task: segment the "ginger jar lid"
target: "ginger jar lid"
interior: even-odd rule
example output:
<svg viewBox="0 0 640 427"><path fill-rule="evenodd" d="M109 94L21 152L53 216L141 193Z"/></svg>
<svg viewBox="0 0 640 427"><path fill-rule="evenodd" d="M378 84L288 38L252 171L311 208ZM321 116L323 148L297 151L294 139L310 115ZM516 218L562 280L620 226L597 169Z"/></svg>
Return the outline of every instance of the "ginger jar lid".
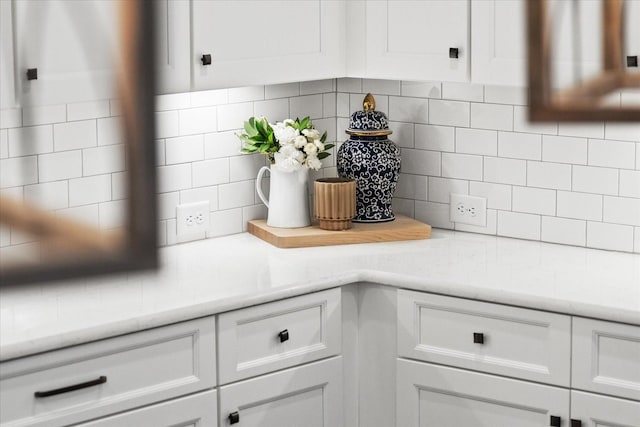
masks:
<svg viewBox="0 0 640 427"><path fill-rule="evenodd" d="M363 101L363 110L356 111L350 116L349 127L346 131L346 134L360 136L385 136L392 133L388 126L388 120L385 114L382 112L375 110L375 100L372 94L368 92Z"/></svg>

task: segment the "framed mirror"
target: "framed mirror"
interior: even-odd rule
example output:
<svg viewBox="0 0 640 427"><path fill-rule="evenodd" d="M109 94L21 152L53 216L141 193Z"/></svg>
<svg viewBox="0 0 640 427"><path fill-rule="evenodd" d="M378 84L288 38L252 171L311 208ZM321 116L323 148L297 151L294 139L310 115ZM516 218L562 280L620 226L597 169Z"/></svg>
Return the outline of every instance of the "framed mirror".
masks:
<svg viewBox="0 0 640 427"><path fill-rule="evenodd" d="M92 64L103 59L103 55L112 55L114 95L107 101L64 103L64 122L43 125L31 117L42 117L43 108L53 111L55 106L34 106L22 103L20 99L30 99L39 94L54 94L62 85L60 75L77 77L66 90L70 97L74 90L82 95L82 74L70 72L62 66L40 71L27 62L28 42L12 40L17 52L11 58L3 48L3 70L9 58L13 60L17 104L14 110L20 113L20 125L8 131L8 156L3 157L0 199L0 225L4 244L0 249L0 283L5 286L29 282L55 280L117 272L151 269L157 267L155 150L154 137L154 2L142 0L96 3L96 7L112 7L118 23L116 28L91 28L72 19L68 43L83 43L84 64ZM9 10L18 26L12 33L14 37L24 37L19 26L24 14L32 13L44 20L53 19L52 14L102 14L98 9L77 10L73 7L91 8L90 2L27 2L19 7L37 7L50 9L16 10L16 1L12 10L3 1L4 13ZM96 52L86 48L91 44L82 37L91 37L101 31L117 35L117 47L109 52ZM100 164L111 153L118 153L118 169L106 169ZM115 215L120 221L98 221L95 215L106 218L115 207L123 210ZM82 134L79 145L74 138L83 129L97 133L97 140ZM46 41L46 34L39 33L33 45ZM103 90L99 80L90 80L98 91ZM71 173L76 167L75 158L80 158L80 171ZM57 46L59 56L71 46ZM114 141L101 143L101 134ZM116 136L108 130L116 128L121 135ZM105 182L104 188L95 185L99 181ZM90 171L87 164L97 165ZM63 30L55 36L64 37ZM8 37L5 29L1 37ZM52 141L48 146L50 132Z"/></svg>

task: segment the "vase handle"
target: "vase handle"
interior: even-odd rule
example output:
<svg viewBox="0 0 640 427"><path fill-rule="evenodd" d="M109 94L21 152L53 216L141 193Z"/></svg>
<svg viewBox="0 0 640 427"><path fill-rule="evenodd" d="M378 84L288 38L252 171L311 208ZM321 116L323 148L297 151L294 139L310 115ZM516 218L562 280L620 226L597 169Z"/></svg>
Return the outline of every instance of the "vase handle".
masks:
<svg viewBox="0 0 640 427"><path fill-rule="evenodd" d="M261 201L265 204L268 209L269 207L269 203L267 198L265 197L261 187L262 181L263 176L266 171L270 172L270 168L267 166L263 166L259 171L257 176L256 183L256 191Z"/></svg>

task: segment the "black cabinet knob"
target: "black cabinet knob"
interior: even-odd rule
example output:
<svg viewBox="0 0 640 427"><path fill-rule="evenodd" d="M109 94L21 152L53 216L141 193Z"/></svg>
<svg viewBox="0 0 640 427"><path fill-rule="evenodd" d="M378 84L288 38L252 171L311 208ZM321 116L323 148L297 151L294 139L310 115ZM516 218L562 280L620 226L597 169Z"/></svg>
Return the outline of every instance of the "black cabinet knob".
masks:
<svg viewBox="0 0 640 427"><path fill-rule="evenodd" d="M31 69L27 69L27 80L37 80L38 76L38 72L37 68L29 68Z"/></svg>
<svg viewBox="0 0 640 427"><path fill-rule="evenodd" d="M235 411L237 412L234 412L230 413L228 417L230 424L235 424L239 422L240 420L239 412Z"/></svg>
<svg viewBox="0 0 640 427"><path fill-rule="evenodd" d="M555 427L560 427L561 425L561 419L560 417L551 415L550 418L550 426Z"/></svg>
<svg viewBox="0 0 640 427"><path fill-rule="evenodd" d="M632 56L628 56L626 57L627 67L638 67L638 56L636 55Z"/></svg>
<svg viewBox="0 0 640 427"><path fill-rule="evenodd" d="M456 59L459 57L459 49L457 48L450 48L449 51L449 58Z"/></svg>
<svg viewBox="0 0 640 427"><path fill-rule="evenodd" d="M211 65L212 61L211 54L203 54L201 58L201 63L202 61L203 66L210 65Z"/></svg>
<svg viewBox="0 0 640 427"><path fill-rule="evenodd" d="M289 340L289 333L287 329L284 330L280 332L279 332L278 336L280 340L280 342L284 342L288 340Z"/></svg>
<svg viewBox="0 0 640 427"><path fill-rule="evenodd" d="M484 334L482 333L473 332L473 342L477 344L484 344Z"/></svg>
<svg viewBox="0 0 640 427"><path fill-rule="evenodd" d="M582 423L581 420L577 419L571 419L570 422L571 427L582 427Z"/></svg>

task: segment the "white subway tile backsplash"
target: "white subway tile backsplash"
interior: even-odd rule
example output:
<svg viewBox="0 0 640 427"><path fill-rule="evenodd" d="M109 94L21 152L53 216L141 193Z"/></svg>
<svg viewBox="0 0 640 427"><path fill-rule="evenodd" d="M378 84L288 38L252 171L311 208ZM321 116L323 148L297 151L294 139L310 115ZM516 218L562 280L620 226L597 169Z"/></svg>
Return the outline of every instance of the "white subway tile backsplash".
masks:
<svg viewBox="0 0 640 427"><path fill-rule="evenodd" d="M300 95L300 83L286 83L282 84L269 85L265 86L265 99L284 98L294 97Z"/></svg>
<svg viewBox="0 0 640 427"><path fill-rule="evenodd" d="M67 121L73 121L84 120L101 118L110 116L110 105L109 100L100 100L98 101L81 102L77 103L67 104Z"/></svg>
<svg viewBox="0 0 640 427"><path fill-rule="evenodd" d="M498 133L498 156L501 157L522 159L535 160L541 160L542 154L542 136L539 134L534 134L511 132L501 132Z"/></svg>
<svg viewBox="0 0 640 427"><path fill-rule="evenodd" d="M574 191L590 193L616 195L618 194L618 170L609 168L581 166L573 165L572 184L572 190Z"/></svg>
<svg viewBox="0 0 640 427"><path fill-rule="evenodd" d="M68 181L63 180L47 183L24 186L24 200L46 210L56 210L69 207Z"/></svg>
<svg viewBox="0 0 640 427"><path fill-rule="evenodd" d="M128 186L126 181L128 177L128 172L120 172L111 174L112 190L112 199L117 200L124 199L128 197Z"/></svg>
<svg viewBox="0 0 640 427"><path fill-rule="evenodd" d="M332 118L336 116L337 107L336 102L337 97L335 93L327 93L323 95L323 118Z"/></svg>
<svg viewBox="0 0 640 427"><path fill-rule="evenodd" d="M551 162L579 164L587 165L587 139L583 138L543 135L542 161Z"/></svg>
<svg viewBox="0 0 640 427"><path fill-rule="evenodd" d="M604 196L603 222L640 226L640 199L621 197Z"/></svg>
<svg viewBox="0 0 640 427"><path fill-rule="evenodd" d="M123 171L125 167L125 153L123 145L113 145L109 146L99 147L82 150L83 175L86 176L110 173Z"/></svg>
<svg viewBox="0 0 640 427"><path fill-rule="evenodd" d="M350 117L351 112L350 111L350 95L346 93L336 93L336 112L338 117Z"/></svg>
<svg viewBox="0 0 640 427"><path fill-rule="evenodd" d="M242 208L242 221L243 227L242 231L245 232L247 231L248 221L259 219L263 219L267 218L267 207L261 204L259 205L248 206Z"/></svg>
<svg viewBox="0 0 640 427"><path fill-rule="evenodd" d="M165 138L170 137L179 136L180 130L179 111L167 111L165 112L159 112L155 113L155 128L156 138Z"/></svg>
<svg viewBox="0 0 640 427"><path fill-rule="evenodd" d="M71 207L76 206L92 204L109 201L112 199L111 194L111 175L107 174L89 177L73 179L69 180L69 204Z"/></svg>
<svg viewBox="0 0 640 427"><path fill-rule="evenodd" d="M285 98L275 99L261 101L254 102L254 109L253 114L257 117L264 116L272 123L285 120L285 119L290 118L289 109L289 100ZM245 116L239 124L237 122L235 127L242 127L244 123L250 116Z"/></svg>
<svg viewBox="0 0 640 427"><path fill-rule="evenodd" d="M117 200L101 203L99 205L99 211L100 227L104 229L112 229L126 226L127 203L122 200Z"/></svg>
<svg viewBox="0 0 640 427"><path fill-rule="evenodd" d="M483 172L483 160L482 156L448 153L442 153L442 177L475 180L482 180Z"/></svg>
<svg viewBox="0 0 640 427"><path fill-rule="evenodd" d="M469 194L475 196L487 198L487 207L490 209L511 210L512 206L512 186L508 185L473 181L470 181L469 186Z"/></svg>
<svg viewBox="0 0 640 427"><path fill-rule="evenodd" d="M211 225L210 230L206 232L207 237L214 237L228 235L242 232L243 228L243 210L239 208L237 209L232 209L219 211L211 213Z"/></svg>
<svg viewBox="0 0 640 427"><path fill-rule="evenodd" d="M157 214L159 220L164 220L177 217L177 205L181 203L180 200L180 193L176 191L177 192L162 193L158 194L156 203L158 211Z"/></svg>
<svg viewBox="0 0 640 427"><path fill-rule="evenodd" d="M229 91L226 89L219 89L215 90L211 90L192 92L190 94L190 103L192 108L203 107L207 107L226 104L229 102ZM235 102L241 102L240 100Z"/></svg>
<svg viewBox="0 0 640 427"><path fill-rule="evenodd" d="M605 139L618 140L640 142L640 124L636 123L619 123L605 122Z"/></svg>
<svg viewBox="0 0 640 427"><path fill-rule="evenodd" d="M399 96L401 89L401 81L390 80L368 79L362 79L362 92L383 95L392 95Z"/></svg>
<svg viewBox="0 0 640 427"><path fill-rule="evenodd" d="M516 132L545 134L548 135L557 135L558 131L558 123L548 122L539 122L533 123L529 121L529 112L527 107L519 106L514 106L514 126L513 130Z"/></svg>
<svg viewBox="0 0 640 427"><path fill-rule="evenodd" d="M634 252L636 253L640 253L640 227L635 227L634 230Z"/></svg>
<svg viewBox="0 0 640 427"><path fill-rule="evenodd" d="M459 153L473 154L493 156L497 156L497 141L498 139L497 132L492 130L486 130L462 128L457 128L456 133L455 150Z"/></svg>
<svg viewBox="0 0 640 427"><path fill-rule="evenodd" d="M627 169L633 169L635 164L634 154L635 154L635 144L631 142L626 142L609 140L593 139L588 139L588 164L594 166L600 166Z"/></svg>
<svg viewBox="0 0 640 427"><path fill-rule="evenodd" d="M230 182L242 181L251 179L255 179L260 168L267 165L267 161L265 156L261 154L253 154L249 155L237 156L229 158L230 178Z"/></svg>
<svg viewBox="0 0 640 427"><path fill-rule="evenodd" d="M358 93L362 93L362 79L358 78L338 78L337 81L337 91L340 92Z"/></svg>
<svg viewBox="0 0 640 427"><path fill-rule="evenodd" d="M179 131L180 135L186 135L213 132L217 130L217 107L201 107L183 110L179 110ZM159 136L160 137L168 137L173 135Z"/></svg>
<svg viewBox="0 0 640 427"><path fill-rule="evenodd" d="M470 119L470 106L469 102L440 100L434 99L429 99L429 119L428 123L432 124L465 127L469 127Z"/></svg>
<svg viewBox="0 0 640 427"><path fill-rule="evenodd" d="M554 189L571 190L572 172L572 165L556 163L527 161L527 185L533 187L549 188Z"/></svg>
<svg viewBox="0 0 640 427"><path fill-rule="evenodd" d="M554 243L577 246L586 246L586 221L554 217L544 216L542 218L542 227L541 240Z"/></svg>
<svg viewBox="0 0 640 427"><path fill-rule="evenodd" d="M218 130L223 131L235 129L242 129L244 121L254 115L253 103L241 103L239 104L235 104L225 105L217 107Z"/></svg>
<svg viewBox="0 0 640 427"><path fill-rule="evenodd" d="M585 123L563 122L559 122L558 135L592 138L604 138L604 122Z"/></svg>
<svg viewBox="0 0 640 427"><path fill-rule="evenodd" d="M526 161L522 160L498 158L494 157L484 157L484 181L496 183L522 185L522 186L526 185L526 178L527 170Z"/></svg>
<svg viewBox="0 0 640 427"><path fill-rule="evenodd" d="M527 105L527 89L523 87L507 86L485 85L484 92L484 101L488 103L499 104Z"/></svg>
<svg viewBox="0 0 640 427"><path fill-rule="evenodd" d="M454 135L455 128L451 127L430 125L415 124L415 148L426 150L430 150L452 152L455 150L455 139Z"/></svg>
<svg viewBox="0 0 640 427"><path fill-rule="evenodd" d="M417 200L427 200L427 177L422 175L416 175L400 173L398 182L394 197Z"/></svg>
<svg viewBox="0 0 640 427"><path fill-rule="evenodd" d="M335 92L336 88L336 79L327 79L325 80L318 80L312 81L300 82L300 95L309 95L314 94L331 92Z"/></svg>
<svg viewBox="0 0 640 427"><path fill-rule="evenodd" d="M166 165L166 146L165 141L166 140L162 139L160 140L156 140L156 148L155 146L156 152L156 166L159 166Z"/></svg>
<svg viewBox="0 0 640 427"><path fill-rule="evenodd" d="M297 97L289 99L290 105L290 113L293 118L297 117L301 119L308 116L312 119L322 118L323 114L323 97L319 94L314 95L310 95Z"/></svg>
<svg viewBox="0 0 640 427"><path fill-rule="evenodd" d="M191 94L187 92L188 93L179 93L159 95L155 97L155 111L163 111L185 109L191 107Z"/></svg>
<svg viewBox="0 0 640 427"><path fill-rule="evenodd" d="M96 227L100 227L100 221L99 204L90 204L81 206L73 207L56 211L56 215L69 219L80 222L86 225Z"/></svg>
<svg viewBox="0 0 640 427"><path fill-rule="evenodd" d="M391 96L389 99L389 119L394 121L414 123L420 123L427 124L429 121L429 101L425 99L413 98L406 98Z"/></svg>
<svg viewBox="0 0 640 427"><path fill-rule="evenodd" d="M573 192L557 191L557 216L567 218L588 220L595 221L602 221L603 200L603 196L599 195Z"/></svg>
<svg viewBox="0 0 640 427"><path fill-rule="evenodd" d="M241 148L241 142L236 135L236 131L231 131L227 132L211 133L204 135L204 149L206 159L215 158L221 158L239 155Z"/></svg>
<svg viewBox="0 0 640 427"><path fill-rule="evenodd" d="M121 103L119 100L115 99L111 99L110 102L110 115L113 116L122 116L122 110Z"/></svg>
<svg viewBox="0 0 640 427"><path fill-rule="evenodd" d="M545 189L514 186L513 189L513 211L519 212L554 216L556 213L556 191Z"/></svg>
<svg viewBox="0 0 640 427"><path fill-rule="evenodd" d="M389 128L393 133L391 137L392 139L399 147L414 148L414 124L410 123L396 122L389 122Z"/></svg>
<svg viewBox="0 0 640 427"><path fill-rule="evenodd" d="M200 202L205 200L209 201L209 210L214 211L218 210L218 186L209 186L207 187L202 187L184 190L180 191L179 196L179 200L180 204ZM175 215L175 208L174 210L174 217Z"/></svg>
<svg viewBox="0 0 640 427"><path fill-rule="evenodd" d="M442 82L442 99L465 101L484 102L484 86L480 84L453 82Z"/></svg>
<svg viewBox="0 0 640 427"><path fill-rule="evenodd" d="M442 82L423 82L405 81L401 81L401 95L405 97L437 98L442 98Z"/></svg>
<svg viewBox="0 0 640 427"><path fill-rule="evenodd" d="M50 152L52 152L54 147L53 140L53 129L51 125L27 127L9 129L6 133L8 141L8 155L12 157L19 157Z"/></svg>
<svg viewBox="0 0 640 427"><path fill-rule="evenodd" d="M193 163L193 187L200 187L220 184L229 182L229 159L225 158L216 159ZM180 189L190 188L190 185L187 186Z"/></svg>
<svg viewBox="0 0 640 427"><path fill-rule="evenodd" d="M449 220L449 204L429 202L419 201L415 201L415 219L428 224L436 228L454 229L454 223Z"/></svg>
<svg viewBox="0 0 640 427"><path fill-rule="evenodd" d="M83 172L82 169L82 150L75 150L56 153L45 154L38 156L39 181L44 182L81 177Z"/></svg>
<svg viewBox="0 0 640 427"><path fill-rule="evenodd" d="M635 168L636 170L640 170L640 143L637 143L636 146L636 155Z"/></svg>
<svg viewBox="0 0 640 427"><path fill-rule="evenodd" d="M428 198L429 201L443 203L450 203L450 193L459 194L469 194L469 182L470 181L435 177L429 177Z"/></svg>
<svg viewBox="0 0 640 427"><path fill-rule="evenodd" d="M415 218L415 201L412 199L404 199L395 197L392 201L392 210L395 215L403 215L411 218Z"/></svg>
<svg viewBox="0 0 640 427"><path fill-rule="evenodd" d="M22 108L15 108L11 109L0 109L0 129L14 128L22 126Z"/></svg>
<svg viewBox="0 0 640 427"><path fill-rule="evenodd" d="M8 131L7 129L3 129L1 130L0 131L0 159L3 159L9 157Z"/></svg>
<svg viewBox="0 0 640 427"><path fill-rule="evenodd" d="M497 234L501 236L511 237L532 240L540 240L541 234L541 217L537 215L504 211L498 211L497 224Z"/></svg>
<svg viewBox="0 0 640 427"><path fill-rule="evenodd" d="M621 106L630 106L637 107L640 103L640 90L636 89L626 89L621 91L620 95L621 101Z"/></svg>
<svg viewBox="0 0 640 427"><path fill-rule="evenodd" d="M158 187L157 192L162 193L176 191L193 187L192 186L192 164L187 163L181 164L157 167L157 181ZM203 163L201 162L197 163L194 163L194 169L196 164ZM194 182L195 180L195 171L194 173Z"/></svg>
<svg viewBox="0 0 640 427"><path fill-rule="evenodd" d="M265 94L265 90L264 86L249 86L251 87L232 88L228 90L228 102L230 103L247 102L261 100L265 99L264 94Z"/></svg>
<svg viewBox="0 0 640 427"><path fill-rule="evenodd" d="M166 139L165 143L166 157L165 161L168 165L172 164L192 162L202 160L204 160L204 136L200 134L201 135L196 135Z"/></svg>
<svg viewBox="0 0 640 427"><path fill-rule="evenodd" d="M503 130L508 131L512 131L514 126L514 107L510 105L494 104L471 103L471 115L470 126L474 128Z"/></svg>
<svg viewBox="0 0 640 427"><path fill-rule="evenodd" d="M32 126L46 124L65 122L67 118L66 109L66 105L61 104L59 105L52 105L29 107L23 107L22 112L22 126Z"/></svg>
<svg viewBox="0 0 640 427"><path fill-rule="evenodd" d="M123 126L123 121L122 117L109 117L111 118L97 119L97 141L99 146L122 144L125 142L125 138ZM177 133L177 119L176 121L176 135Z"/></svg>
<svg viewBox="0 0 640 427"><path fill-rule="evenodd" d="M633 250L633 227L624 225L611 224L598 222L590 222L587 223L587 245L588 247L629 252Z"/></svg>
<svg viewBox="0 0 640 427"><path fill-rule="evenodd" d="M640 199L640 171L636 171L620 170L620 178L619 195L625 197L630 197Z"/></svg>
<svg viewBox="0 0 640 427"><path fill-rule="evenodd" d="M434 151L418 150L402 148L401 151L401 172L410 174L436 176L441 175L441 153Z"/></svg>
<svg viewBox="0 0 640 427"><path fill-rule="evenodd" d="M482 227L483 226L468 225L470 224L455 223L455 230L460 231L470 232L483 234L496 235L497 233L497 211L493 209L487 209L486 216L486 226Z"/></svg>
<svg viewBox="0 0 640 427"><path fill-rule="evenodd" d="M95 120L87 120L83 121L71 122L55 124L53 127L53 138L55 151L62 151L93 147L97 145L97 124Z"/></svg>

